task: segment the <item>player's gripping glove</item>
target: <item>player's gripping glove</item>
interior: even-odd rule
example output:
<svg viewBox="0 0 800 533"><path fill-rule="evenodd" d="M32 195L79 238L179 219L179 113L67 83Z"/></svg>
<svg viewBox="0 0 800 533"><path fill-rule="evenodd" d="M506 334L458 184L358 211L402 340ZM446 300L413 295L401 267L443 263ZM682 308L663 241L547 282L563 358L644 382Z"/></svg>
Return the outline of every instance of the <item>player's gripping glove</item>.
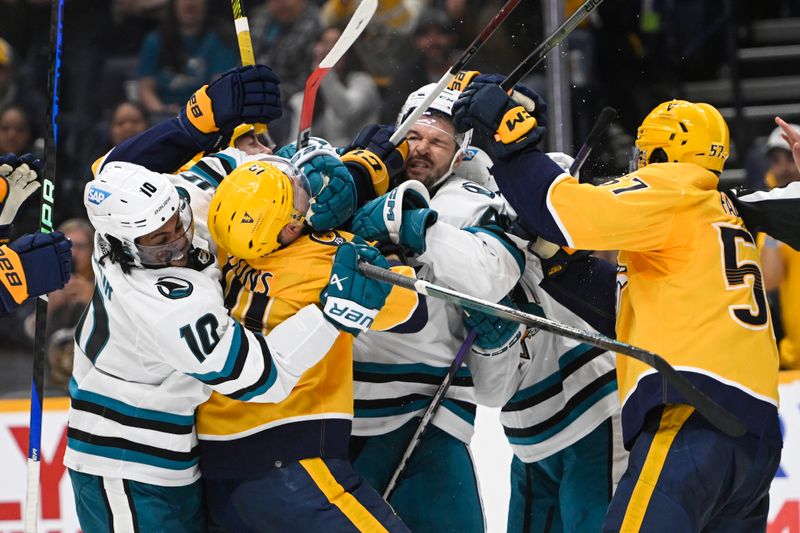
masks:
<svg viewBox="0 0 800 533"><path fill-rule="evenodd" d="M0 246L0 299L5 309L11 309L29 297L44 294L61 288L69 281L72 262L71 251L72 244L61 232L44 233L38 232L24 235L7 246Z"/></svg>
<svg viewBox="0 0 800 533"><path fill-rule="evenodd" d="M371 184L375 194L365 197L379 196L387 192L391 182L404 168L409 152L408 140L404 139L397 147L390 142L390 138L395 130L394 126L378 125L370 125L362 129L348 147L345 148L341 159L356 179L360 179L365 183Z"/></svg>
<svg viewBox="0 0 800 533"><path fill-rule="evenodd" d="M429 197L427 190L419 181L408 180L388 193L370 201L357 211L353 219L351 231L369 241L389 242L401 245L417 254L423 254L426 248L425 237L427 228L437 221L438 214L428 207Z"/></svg>
<svg viewBox="0 0 800 533"><path fill-rule="evenodd" d="M340 227L353 216L356 206L356 185L348 170L340 160L334 148L323 139L311 137L308 146L297 153L294 143L283 147L276 153L281 157L289 158L294 166L302 169L309 181L312 197L306 219L315 231L325 231Z"/></svg>
<svg viewBox="0 0 800 533"><path fill-rule="evenodd" d="M344 243L339 247L334 258L329 284L321 293L320 298L324 315L337 329L357 336L359 332L368 330L391 291L391 285L368 278L358 271L358 261L361 260L382 268L389 268L389 263L376 248L354 242Z"/></svg>
<svg viewBox="0 0 800 533"><path fill-rule="evenodd" d="M524 325L513 321L507 320L477 311L464 309L463 314L464 325L469 329L476 331L477 335L471 350L480 356L493 356L502 354L513 348L521 338L526 329ZM513 304L510 299L506 297L498 303L512 308Z"/></svg>
<svg viewBox="0 0 800 533"><path fill-rule="evenodd" d="M180 113L179 122L204 151L212 151L220 149L237 125L244 123L266 123L280 117L282 113L278 76L268 66L256 65L235 68L228 71L210 85L205 85L194 93Z"/></svg>
<svg viewBox="0 0 800 533"><path fill-rule="evenodd" d="M20 207L42 184L37 180L42 170L41 160L33 158L32 154L25 154L19 157L11 153L0 157L0 226L12 224Z"/></svg>
<svg viewBox="0 0 800 533"><path fill-rule="evenodd" d="M483 80L484 74L476 78L461 95L454 105L453 109L455 129L460 132L475 129L490 140L489 149L496 157L505 157L526 147L535 146L543 139L546 131L542 121L545 109L543 100L531 90L521 88L515 90L518 95L517 100L511 98L498 84Z"/></svg>

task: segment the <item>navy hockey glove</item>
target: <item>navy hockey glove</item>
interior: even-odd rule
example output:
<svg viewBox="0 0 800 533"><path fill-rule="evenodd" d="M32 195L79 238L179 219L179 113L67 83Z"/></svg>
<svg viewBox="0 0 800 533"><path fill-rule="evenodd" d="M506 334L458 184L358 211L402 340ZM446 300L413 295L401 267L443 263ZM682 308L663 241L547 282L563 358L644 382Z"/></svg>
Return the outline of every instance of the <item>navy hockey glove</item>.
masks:
<svg viewBox="0 0 800 533"><path fill-rule="evenodd" d="M358 261L361 260L382 268L389 268L389 263L376 248L363 244L358 244L354 241L343 244L339 247L335 255L329 283L321 293L320 298L325 318L331 322L338 329L356 336L362 331L368 330L391 291L391 285L368 278L358 272Z"/></svg>
<svg viewBox="0 0 800 533"><path fill-rule="evenodd" d="M255 65L235 68L228 71L210 85L205 85L195 92L179 114L179 122L204 150L211 151L219 149L237 126L243 123L267 123L281 116L282 112L278 77L268 66Z"/></svg>
<svg viewBox="0 0 800 533"><path fill-rule="evenodd" d="M536 146L544 137L546 130L539 120L543 115L543 100L532 91L519 89L519 100L524 100L524 105L506 94L496 83L479 80L483 75L475 79L461 95L454 105L453 109L455 129L460 132L474 129L491 140L488 147L495 157L505 157L528 146Z"/></svg>
<svg viewBox="0 0 800 533"><path fill-rule="evenodd" d="M341 158L353 176L371 185L374 193L365 197L369 198L387 193L391 182L404 168L409 152L408 140L404 139L396 146L389 141L395 130L394 125L370 125L362 129L348 147L344 148L344 153Z"/></svg>
<svg viewBox="0 0 800 533"><path fill-rule="evenodd" d="M477 311L464 309L463 314L464 325L469 329L476 331L477 335L471 350L479 355L488 356L499 355L508 351L521 339L526 328L522 324ZM511 300L507 297L498 302L503 305L513 307Z"/></svg>
<svg viewBox="0 0 800 533"><path fill-rule="evenodd" d="M0 298L4 307L9 310L27 299L60 289L69 281L72 263L71 251L72 243L59 232L45 233L37 232L24 235L7 246L0 246Z"/></svg>
<svg viewBox="0 0 800 533"><path fill-rule="evenodd" d="M34 158L31 154L25 154L19 157L12 153L0 156L0 226L12 224L20 207L42 184L37 180L42 171L42 161Z"/></svg>
<svg viewBox="0 0 800 533"><path fill-rule="evenodd" d="M410 179L386 194L370 201L356 212L351 227L352 232L369 241L389 242L401 245L418 254L424 253L426 248L425 237L427 228L437 221L438 214L428 207L429 195L423 184Z"/></svg>
<svg viewBox="0 0 800 533"><path fill-rule="evenodd" d="M325 231L340 227L353 216L356 206L356 185L348 170L340 160L333 147L323 139L311 137L307 147L297 152L294 143L283 147L276 154L282 157L290 157L292 164L302 170L309 181L312 197L306 219L315 231Z"/></svg>

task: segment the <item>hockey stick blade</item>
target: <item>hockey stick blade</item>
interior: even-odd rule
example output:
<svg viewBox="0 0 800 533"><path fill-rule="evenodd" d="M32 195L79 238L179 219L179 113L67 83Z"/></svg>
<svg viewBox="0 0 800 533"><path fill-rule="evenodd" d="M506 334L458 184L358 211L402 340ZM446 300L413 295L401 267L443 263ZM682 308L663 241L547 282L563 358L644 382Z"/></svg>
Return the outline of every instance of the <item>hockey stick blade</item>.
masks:
<svg viewBox="0 0 800 533"><path fill-rule="evenodd" d="M421 280L416 280L364 263L359 263L359 271L364 275L373 279L386 282L488 314L534 327L559 335L634 358L654 368L705 418L724 433L734 437L742 436L746 431L744 424L734 415L722 407L700 390L659 355L644 349L595 333L588 332L512 308L484 300Z"/></svg>
<svg viewBox="0 0 800 533"><path fill-rule="evenodd" d="M305 85L301 110L296 148L299 150L308 145L313 114L317 92L322 81L328 72L341 58L349 49L361 34L373 16L378 6L378 0L363 0L357 8L337 41L312 74L308 77Z"/></svg>
<svg viewBox="0 0 800 533"><path fill-rule="evenodd" d="M559 44L599 6L603 0L586 0L581 6L516 67L500 85L504 90L509 91L540 63L553 48Z"/></svg>
<svg viewBox="0 0 800 533"><path fill-rule="evenodd" d="M476 330L471 330L461 345L442 382L437 389L418 426L400 460L382 496L387 502L391 495L411 456L419 444L431 420L438 410L451 383L462 364L467 352L471 347L477 336Z"/></svg>
<svg viewBox="0 0 800 533"><path fill-rule="evenodd" d="M433 90L401 124L390 138L390 142L396 146L402 141L411 127L455 76L464 67L520 2L522 0L508 0L470 45L459 57L450 69L440 79Z"/></svg>
<svg viewBox="0 0 800 533"><path fill-rule="evenodd" d="M569 170L570 174L574 176L578 173L593 150L597 145L599 140L608 128L617 115L617 111L611 107L604 107L586 139L586 140L579 150Z"/></svg>

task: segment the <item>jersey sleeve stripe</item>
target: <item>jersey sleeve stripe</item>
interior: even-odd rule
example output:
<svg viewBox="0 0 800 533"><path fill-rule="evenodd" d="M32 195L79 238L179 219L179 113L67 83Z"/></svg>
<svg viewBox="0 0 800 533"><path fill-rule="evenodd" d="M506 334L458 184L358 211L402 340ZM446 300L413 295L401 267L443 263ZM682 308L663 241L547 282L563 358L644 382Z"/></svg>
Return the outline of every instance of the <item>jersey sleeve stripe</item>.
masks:
<svg viewBox="0 0 800 533"><path fill-rule="evenodd" d="M242 326L236 322L232 322L234 330L233 336L223 370L218 371L214 371L202 374L198 373L189 373L188 375L205 383L211 385L215 385L227 381L236 379L240 375L249 350L249 344L246 338L243 340Z"/></svg>
<svg viewBox="0 0 800 533"><path fill-rule="evenodd" d="M74 450L84 453L108 458L135 462L172 470L183 470L196 466L199 462L199 453L196 445L190 452L177 452L140 444L123 438L96 436L69 426L67 433L68 446Z"/></svg>
<svg viewBox="0 0 800 533"><path fill-rule="evenodd" d="M229 174L236 168L237 164L234 158L226 154L220 153L216 153L212 157L219 159L221 163L226 174Z"/></svg>
<svg viewBox="0 0 800 533"><path fill-rule="evenodd" d="M524 272L525 266L525 261L523 252L516 247L505 235L499 228L496 228L484 226L480 227L475 226L463 228L466 231L473 234L489 235L497 240L507 249L509 253L515 260L520 270L520 276Z"/></svg>
<svg viewBox="0 0 800 533"><path fill-rule="evenodd" d="M80 389L76 380L72 378L69 384L69 391L70 397L74 400L84 401L92 403L117 412L130 417L168 424L175 426L193 426L194 422L194 415L181 415L152 410L131 405L115 399L93 392Z"/></svg>
<svg viewBox="0 0 800 533"><path fill-rule="evenodd" d="M568 246L572 248L575 248L574 242L572 237L567 230L564 224L552 203L553 188L562 181L572 177L568 174L565 173L558 176L550 185L547 190L546 203L549 212L566 241Z"/></svg>
<svg viewBox="0 0 800 533"><path fill-rule="evenodd" d="M277 379L277 369L273 363L269 348L263 336L256 334L254 336L260 348L264 361L263 365L264 369L258 380L250 386L225 396L242 401L247 401L255 397L264 393L272 387Z"/></svg>
<svg viewBox="0 0 800 533"><path fill-rule="evenodd" d="M206 181L215 188L218 187L222 177L212 169L210 167L205 161L199 161L185 173L194 174Z"/></svg>

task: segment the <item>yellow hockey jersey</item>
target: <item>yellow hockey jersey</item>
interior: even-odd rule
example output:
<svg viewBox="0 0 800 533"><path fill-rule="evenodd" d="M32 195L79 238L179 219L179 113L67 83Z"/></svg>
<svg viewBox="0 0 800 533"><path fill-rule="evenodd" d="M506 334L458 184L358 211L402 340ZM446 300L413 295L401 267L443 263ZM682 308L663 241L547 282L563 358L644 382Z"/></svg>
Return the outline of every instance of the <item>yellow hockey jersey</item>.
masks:
<svg viewBox="0 0 800 533"><path fill-rule="evenodd" d="M759 254L753 238L726 195L717 191L718 177L697 165L683 163L651 164L635 172L599 186L578 183L575 178L562 175L551 184L547 199L548 208L570 246L582 249L619 250L617 338L658 353L713 398L739 416L753 433L776 438L778 356L761 275ZM626 442L630 442L638 432L648 411L658 405L683 401L649 366L618 354L617 361L619 389L623 404L623 426Z"/></svg>
<svg viewBox="0 0 800 533"><path fill-rule="evenodd" d="M198 436L201 442L201 468L204 476L219 477L234 468L254 468L254 462L290 461L305 457L346 455L353 412L353 394L352 335L340 334L330 351L319 363L304 373L287 399L275 404L248 404L215 394L198 409L196 417ZM336 231L308 235L262 258L246 261L229 256L221 257L224 285L225 304L232 317L251 330L266 333L305 306L319 301L319 294L328 283L333 257L339 245L350 240L353 235ZM394 287L371 329L385 330L403 323L411 317L419 302L416 293ZM402 273L413 276L411 267L395 267Z"/></svg>

